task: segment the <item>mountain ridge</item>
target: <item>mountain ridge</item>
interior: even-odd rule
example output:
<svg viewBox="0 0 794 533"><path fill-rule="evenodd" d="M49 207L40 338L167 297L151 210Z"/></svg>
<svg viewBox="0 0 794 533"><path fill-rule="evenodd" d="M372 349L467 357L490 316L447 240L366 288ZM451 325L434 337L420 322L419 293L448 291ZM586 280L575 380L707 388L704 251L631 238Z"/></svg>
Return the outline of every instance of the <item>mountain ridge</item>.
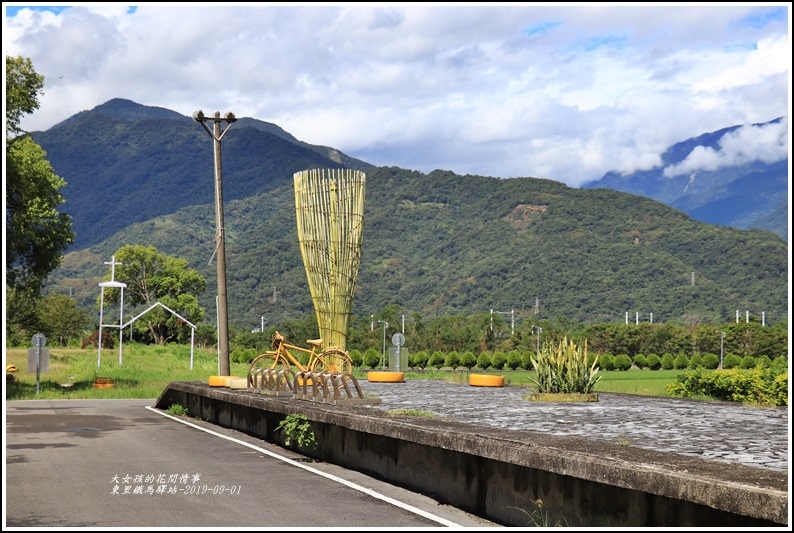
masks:
<svg viewBox="0 0 794 533"><path fill-rule="evenodd" d="M616 171L607 172L601 178L583 183L581 188L607 188L649 197L686 212L695 219L710 223L746 229L755 228L769 230L788 240L789 158L769 162L758 160L744 161L739 164L724 166L716 169L682 173L671 177L665 175L665 170L685 161L690 155L707 152L718 155L723 148L722 144L731 140L729 136L737 134L744 128L761 128L781 126L781 133L788 133L788 117L779 117L771 121L744 126L738 125L707 133L673 144L661 155L662 165L652 169L623 174Z"/></svg>
<svg viewBox="0 0 794 533"><path fill-rule="evenodd" d="M528 177L506 179L458 174L443 169L425 173L393 167L376 167L327 147L306 145L274 125L253 119L239 119L223 138L223 166L229 322L241 326L304 317L314 312L297 240L294 206L293 173L311 168L358 168L367 172L363 249L353 313L366 318L391 305L422 316L515 309L517 317L535 316L588 322L621 321L627 312L652 313L657 321L729 320L736 309L767 313L768 320L785 320L788 312L788 243L769 230L739 229L697 221L682 211L651 198L608 188L572 188L558 181ZM215 273L215 230L212 144L205 130L191 119L160 108L148 110L130 101L115 100L98 112L82 112L33 138L42 145L55 172L66 180L64 211L73 216L78 237L49 281L48 290L73 293L83 307L92 308L98 295L97 284L107 273L105 262L124 244L143 244L184 260L207 279L207 291L199 298L209 320L214 316Z"/></svg>

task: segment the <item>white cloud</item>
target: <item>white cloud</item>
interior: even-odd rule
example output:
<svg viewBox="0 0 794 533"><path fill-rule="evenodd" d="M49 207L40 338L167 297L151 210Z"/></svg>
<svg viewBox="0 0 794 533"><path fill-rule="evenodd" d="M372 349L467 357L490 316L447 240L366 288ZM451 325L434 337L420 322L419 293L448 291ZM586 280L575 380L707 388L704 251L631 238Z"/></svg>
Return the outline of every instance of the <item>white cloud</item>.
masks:
<svg viewBox="0 0 794 533"><path fill-rule="evenodd" d="M27 56L46 81L39 109L21 123L28 130L41 130L114 98L126 98L141 104L168 108L188 116L195 110L231 112L277 124L302 141L329 146L369 162L429 172L437 168L499 177L534 176L558 180L576 186L612 170L628 172L660 165L660 156L671 144L708 132L739 124L762 123L788 114L790 103L789 5L519 4L500 5L358 4L142 4L133 10L122 4L85 4L55 12L24 9L3 21L6 54ZM727 160L728 146L719 154L701 154L713 161ZM764 151L756 144L753 155Z"/></svg>
<svg viewBox="0 0 794 533"><path fill-rule="evenodd" d="M680 164L672 165L664 169L663 175L668 177L700 171L712 171L729 166L741 165L757 161L771 163L785 159L789 152L789 142L788 119L786 118L777 123L767 124L762 126L746 125L726 134L720 139L718 151L709 147L697 146Z"/></svg>

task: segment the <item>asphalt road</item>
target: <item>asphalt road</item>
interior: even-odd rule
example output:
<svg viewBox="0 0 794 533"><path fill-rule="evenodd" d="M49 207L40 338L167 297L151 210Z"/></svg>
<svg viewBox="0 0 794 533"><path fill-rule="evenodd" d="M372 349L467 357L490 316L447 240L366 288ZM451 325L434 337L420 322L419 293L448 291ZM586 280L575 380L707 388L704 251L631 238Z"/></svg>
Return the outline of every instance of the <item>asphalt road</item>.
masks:
<svg viewBox="0 0 794 533"><path fill-rule="evenodd" d="M499 526L421 495L330 464L316 462L256 438L191 418L175 417L153 407L155 400L28 400L6 402L4 414L4 530L47 527L136 528L243 528L272 529L387 528L431 529L488 528Z"/></svg>

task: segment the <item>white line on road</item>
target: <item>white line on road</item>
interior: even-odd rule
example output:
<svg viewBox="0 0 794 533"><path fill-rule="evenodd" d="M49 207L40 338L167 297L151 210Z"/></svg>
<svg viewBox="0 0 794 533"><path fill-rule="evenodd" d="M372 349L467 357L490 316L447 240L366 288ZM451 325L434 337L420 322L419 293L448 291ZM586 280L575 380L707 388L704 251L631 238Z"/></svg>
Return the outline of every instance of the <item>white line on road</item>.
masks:
<svg viewBox="0 0 794 533"><path fill-rule="evenodd" d="M213 435L242 445L268 455L272 457L337 482L403 509L414 513L449 527L460 528L460 525L389 497L344 479L321 471L301 463L282 456L241 440L210 430L189 422L180 417L170 415L156 408L150 406L146 406L147 409L186 425Z"/></svg>

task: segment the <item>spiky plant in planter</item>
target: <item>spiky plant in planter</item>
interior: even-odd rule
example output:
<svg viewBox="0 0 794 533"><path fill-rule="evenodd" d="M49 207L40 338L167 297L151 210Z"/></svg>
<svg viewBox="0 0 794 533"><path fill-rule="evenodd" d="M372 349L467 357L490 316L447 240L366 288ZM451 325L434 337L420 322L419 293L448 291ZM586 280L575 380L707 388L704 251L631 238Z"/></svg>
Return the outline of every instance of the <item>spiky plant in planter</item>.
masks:
<svg viewBox="0 0 794 533"><path fill-rule="evenodd" d="M531 380L537 388L538 393L590 394L601 376L597 376L598 370L598 357L596 357L592 364L588 366L587 343L586 338L580 346L566 337L556 346L550 343L545 344L536 357L529 356L536 371L536 378Z"/></svg>

